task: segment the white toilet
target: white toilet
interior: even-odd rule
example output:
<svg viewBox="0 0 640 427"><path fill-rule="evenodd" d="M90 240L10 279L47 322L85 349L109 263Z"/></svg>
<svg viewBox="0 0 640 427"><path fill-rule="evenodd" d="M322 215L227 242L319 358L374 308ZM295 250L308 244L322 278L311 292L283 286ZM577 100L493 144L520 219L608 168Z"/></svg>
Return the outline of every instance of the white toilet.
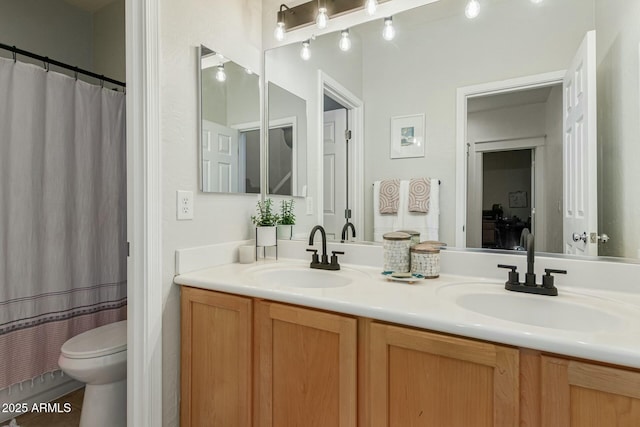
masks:
<svg viewBox="0 0 640 427"><path fill-rule="evenodd" d="M80 423L80 427L113 427L126 426L127 398L126 376L127 354L127 320L103 326L90 330L71 338L63 344L58 362L59 366L67 375L86 384Z"/></svg>

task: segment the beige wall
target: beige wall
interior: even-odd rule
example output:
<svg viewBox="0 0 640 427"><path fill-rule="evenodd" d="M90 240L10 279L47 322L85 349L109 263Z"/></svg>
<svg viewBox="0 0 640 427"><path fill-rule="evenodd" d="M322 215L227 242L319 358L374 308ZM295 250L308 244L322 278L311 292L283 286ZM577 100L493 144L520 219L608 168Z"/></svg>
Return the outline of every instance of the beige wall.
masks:
<svg viewBox="0 0 640 427"><path fill-rule="evenodd" d="M262 8L260 0L232 1L188 0L182 1L160 0L160 92L162 161L164 165L162 186L163 202L163 284L164 291L163 324L163 426L175 426L179 424L179 317L179 287L173 284L175 249L250 238L251 229L250 216L254 211L257 195L217 195L200 193L198 189L197 120L197 68L196 47L202 44L253 70L261 70L261 30ZM176 190L190 190L194 192L194 221L176 221Z"/></svg>
<svg viewBox="0 0 640 427"><path fill-rule="evenodd" d="M116 80L124 82L126 80L125 51L125 0L116 0L100 9L93 14L93 34L94 72L104 75Z"/></svg>

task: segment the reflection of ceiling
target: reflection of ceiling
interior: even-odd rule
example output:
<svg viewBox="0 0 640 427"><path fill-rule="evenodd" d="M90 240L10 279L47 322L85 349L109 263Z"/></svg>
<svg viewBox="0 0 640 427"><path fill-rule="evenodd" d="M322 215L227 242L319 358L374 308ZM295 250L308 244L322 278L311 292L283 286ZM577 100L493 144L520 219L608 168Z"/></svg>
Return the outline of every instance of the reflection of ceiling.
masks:
<svg viewBox="0 0 640 427"><path fill-rule="evenodd" d="M490 110L502 108L515 107L530 104L542 103L546 102L553 87L544 87L533 89L494 95L490 95L473 98L468 99L468 113Z"/></svg>
<svg viewBox="0 0 640 427"><path fill-rule="evenodd" d="M112 3L117 0L64 0L68 3L74 6L84 10L92 13L102 8L107 5Z"/></svg>

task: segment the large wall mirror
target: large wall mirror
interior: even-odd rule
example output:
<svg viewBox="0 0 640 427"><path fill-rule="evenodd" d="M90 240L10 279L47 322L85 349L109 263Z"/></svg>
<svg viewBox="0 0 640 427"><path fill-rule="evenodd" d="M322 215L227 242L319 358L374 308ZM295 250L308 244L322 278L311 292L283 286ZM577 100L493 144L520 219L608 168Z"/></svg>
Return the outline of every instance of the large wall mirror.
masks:
<svg viewBox="0 0 640 427"><path fill-rule="evenodd" d="M384 17L349 28L350 50L340 50L341 31L323 35L310 40L308 60L301 58L301 42L266 51L265 79L307 102L307 192L319 205L316 221L327 224L324 214L336 197L344 199L359 234L364 240L374 240L374 181L431 177L440 180L438 238L453 246L490 249L520 249L520 239L525 228L536 235L537 251L640 259L640 193L636 186L640 179L637 161L640 157L640 25L640 0L573 0L533 2L526 0L483 0L480 16L472 20L465 17L465 0L440 0L393 16L395 38L387 41L382 35ZM425 117L409 127L423 125L423 153L417 156L394 157L392 126L405 126L406 117ZM348 143L339 135L339 151L347 153L346 172L327 179L327 132L338 127L338 116L343 117L352 134Z"/></svg>
<svg viewBox="0 0 640 427"><path fill-rule="evenodd" d="M223 55L201 45L198 51L199 66L200 114L200 183L202 192L229 193L260 193L260 103L259 78L254 72L230 60Z"/></svg>

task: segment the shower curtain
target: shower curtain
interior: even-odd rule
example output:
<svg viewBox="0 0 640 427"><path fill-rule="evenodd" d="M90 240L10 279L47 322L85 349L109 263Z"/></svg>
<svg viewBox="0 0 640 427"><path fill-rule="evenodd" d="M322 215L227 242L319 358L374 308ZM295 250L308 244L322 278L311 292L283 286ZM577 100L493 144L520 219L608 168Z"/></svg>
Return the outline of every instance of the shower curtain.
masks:
<svg viewBox="0 0 640 427"><path fill-rule="evenodd" d="M57 362L62 344L71 337L89 329L126 318L126 222L125 95L32 65L0 58L0 389L58 369Z"/></svg>

